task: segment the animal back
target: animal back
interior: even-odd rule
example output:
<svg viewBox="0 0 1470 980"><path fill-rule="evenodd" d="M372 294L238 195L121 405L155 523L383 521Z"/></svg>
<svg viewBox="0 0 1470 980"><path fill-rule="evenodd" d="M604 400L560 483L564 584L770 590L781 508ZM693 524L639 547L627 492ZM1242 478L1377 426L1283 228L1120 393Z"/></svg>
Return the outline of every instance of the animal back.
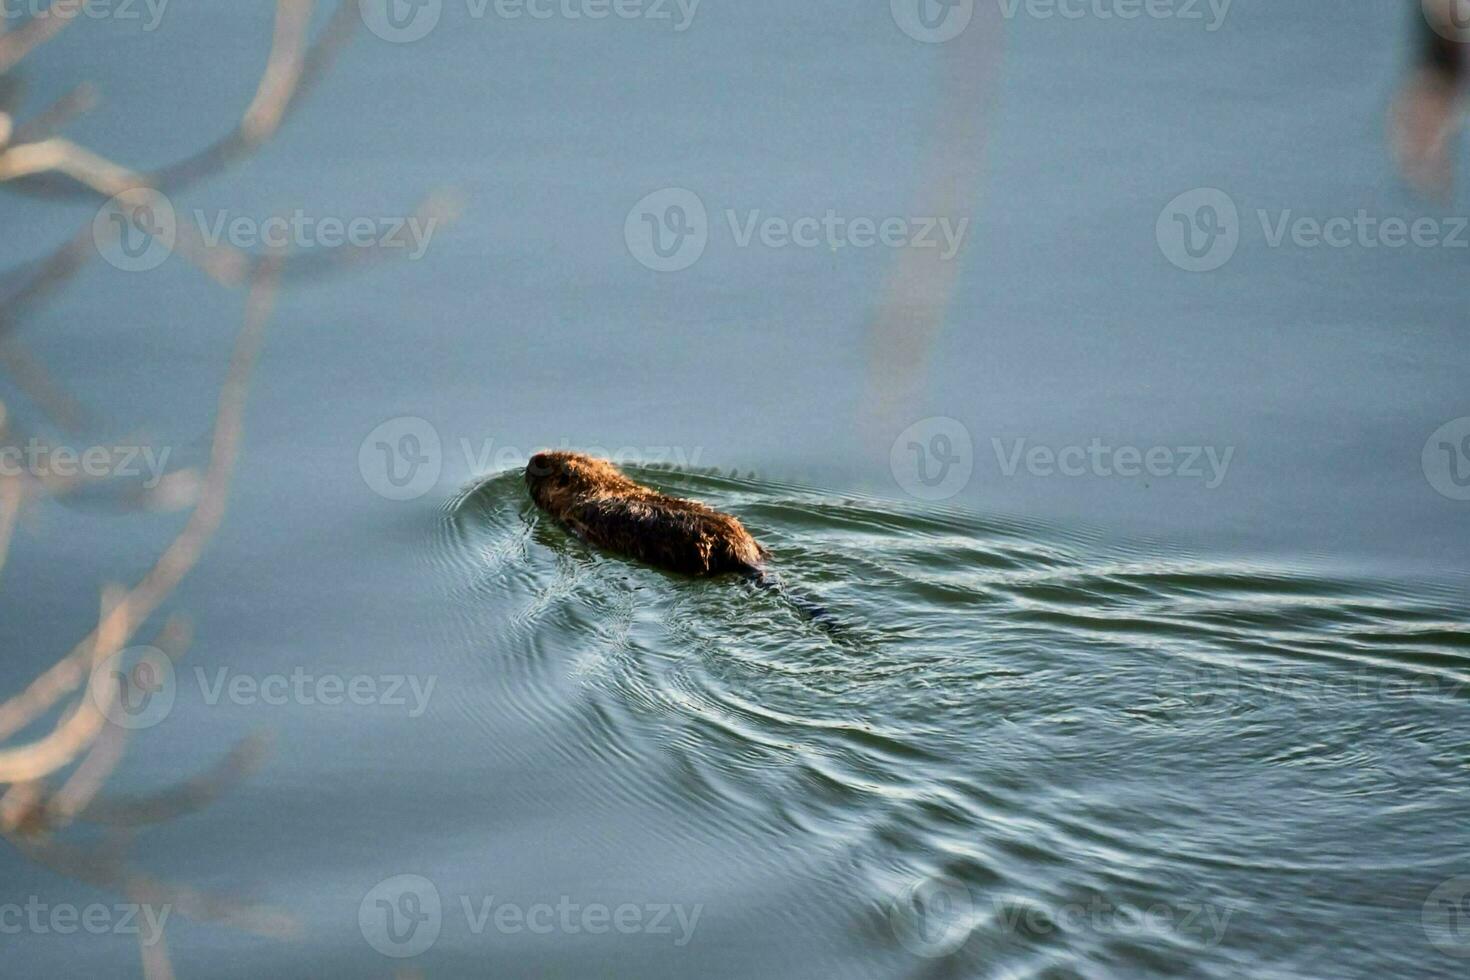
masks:
<svg viewBox="0 0 1470 980"><path fill-rule="evenodd" d="M633 557L672 571L700 575L753 570L760 562L759 548L737 519L691 501L654 494L646 496L597 498L575 507L567 522L591 543L610 551Z"/></svg>

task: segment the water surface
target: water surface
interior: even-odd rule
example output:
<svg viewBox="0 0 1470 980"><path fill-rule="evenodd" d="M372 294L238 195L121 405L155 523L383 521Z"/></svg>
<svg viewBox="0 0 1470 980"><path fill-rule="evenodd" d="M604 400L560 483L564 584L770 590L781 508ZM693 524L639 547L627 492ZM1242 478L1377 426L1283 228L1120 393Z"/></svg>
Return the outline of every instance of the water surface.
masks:
<svg viewBox="0 0 1470 980"><path fill-rule="evenodd" d="M1399 185L1381 142L1381 117L1403 64L1408 11L1364 2L1321 12L1239 0L1217 32L1186 22L978 18L963 48L919 44L897 30L885 3L706 3L685 33L652 22L478 21L454 3L424 41L394 46L360 30L294 117L261 152L175 200L182 212L402 216L435 187L457 187L466 205L420 258L288 285L265 341L226 523L168 608L190 614L196 632L167 721L135 737L109 792L143 793L209 767L249 732L275 733L265 766L207 808L132 836L135 863L161 877L288 911L301 933L281 942L179 917L167 930L177 976L837 977L1460 976L1466 944L1434 890L1470 870L1465 814L1470 639L1464 561L1470 506L1436 491L1421 462L1431 432L1468 413L1463 251L1281 248L1264 241L1255 213L1456 215L1470 202L1425 203ZM14 332L100 419L74 442L143 433L197 464L243 301L176 258L144 275L95 262ZM271 29L270 9L217 3L171 8L155 33L110 20L75 25L26 65L31 110L89 77L108 99L67 134L139 168L168 163L222 132L250 99ZM964 185L944 202L972 218L972 233L906 389L876 330L897 259L883 250L743 248L722 230L693 268L661 275L638 264L622 237L630 207L659 187L694 189L711 213L886 215L923 208L949 138L962 141ZM632 449L639 478L736 513L770 549L788 586L827 605L844 626L820 630L777 596L730 581L685 580L591 551L531 510L513 461L558 444ZM8 693L56 659L94 622L99 588L143 572L182 518L48 503L23 522L0 589ZM1223 480L1007 471L1012 446L1084 447L1230 449ZM1240 251L1219 271L1183 273L1161 252L1154 225L1171 198L1198 186L1225 189L1243 213ZM132 938L25 932L3 938L5 976L141 975ZM425 703L209 702L219 675L413 679ZM970 436L970 479L948 500L923 501L889 452L907 425L954 418ZM6 192L0 199L0 267L28 262L92 219L96 203ZM440 440L433 483L412 500L390 500L359 451L379 425L422 418ZM429 880L443 902L436 942L397 961L374 949L377 887L406 874ZM39 867L0 849L0 902L81 905L118 899ZM636 906L638 929L502 928L465 912ZM9 384L0 395L18 419L50 433L40 408Z"/></svg>

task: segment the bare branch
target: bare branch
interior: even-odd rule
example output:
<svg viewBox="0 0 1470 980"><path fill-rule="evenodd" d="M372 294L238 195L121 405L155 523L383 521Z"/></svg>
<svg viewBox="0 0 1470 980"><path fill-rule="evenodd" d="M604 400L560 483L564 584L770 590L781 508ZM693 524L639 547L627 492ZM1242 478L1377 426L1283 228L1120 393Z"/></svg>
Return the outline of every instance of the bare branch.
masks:
<svg viewBox="0 0 1470 980"><path fill-rule="evenodd" d="M78 116L87 112L97 105L97 90L89 83L81 83L34 117L15 127L13 138L18 143L33 142L47 138ZM0 145L4 144L4 140L0 138Z"/></svg>
<svg viewBox="0 0 1470 980"><path fill-rule="evenodd" d="M186 524L150 570L73 650L40 676L25 692L0 705L0 739L11 736L80 685L90 668L115 652L193 567L222 518L230 478L238 448L248 377L257 356L264 329L275 300L280 270L279 256L261 264L247 297L245 323L239 334L218 404L211 455L197 503ZM37 779L69 763L101 729L96 705L84 703L51 735L32 745L0 753L0 783ZM115 646L103 641L116 636Z"/></svg>
<svg viewBox="0 0 1470 980"><path fill-rule="evenodd" d="M148 942L143 931L138 930L139 944L145 980L176 980L172 965L164 932L164 927L160 925L160 932L153 942Z"/></svg>
<svg viewBox="0 0 1470 980"><path fill-rule="evenodd" d="M196 921L218 923L261 936L284 939L300 936L300 926L291 915L269 906L248 903L156 878L132 868L116 853L10 835L6 839L27 857L57 873L94 886L122 893L135 903L160 907L169 906L179 914Z"/></svg>
<svg viewBox="0 0 1470 980"><path fill-rule="evenodd" d="M279 0L273 46L256 93L234 130L208 147L184 159L141 175L141 183L173 194L254 153L292 113L355 30L360 19L355 0L341 0L318 40L313 44L305 44L311 4L305 0ZM47 196L73 197L90 192L91 186L83 179L83 188L48 182L7 183L0 177L0 183L10 189ZM50 172L64 172L57 168L50 168Z"/></svg>
<svg viewBox="0 0 1470 980"><path fill-rule="evenodd" d="M66 15L62 8L71 4L71 0L53 0L51 6L45 11L34 16L19 29L10 33L0 33L0 74L6 73L34 49L52 38L69 25L73 17Z"/></svg>
<svg viewBox="0 0 1470 980"><path fill-rule="evenodd" d="M299 83L308 47L307 36L314 0L282 0L278 5L272 49L255 97L245 113L240 126L240 133L251 141L260 142L270 137L277 129Z"/></svg>
<svg viewBox="0 0 1470 980"><path fill-rule="evenodd" d="M83 424L89 414L79 400L57 382L39 361L29 355L15 338L7 338L0 334L0 363L27 396L64 430L76 432Z"/></svg>
<svg viewBox="0 0 1470 980"><path fill-rule="evenodd" d="M241 741L220 763L203 773L162 792L136 797L99 798L76 814L77 819L91 823L124 828L133 828L164 822L205 808L259 769L268 757L271 741L268 737L256 735Z"/></svg>

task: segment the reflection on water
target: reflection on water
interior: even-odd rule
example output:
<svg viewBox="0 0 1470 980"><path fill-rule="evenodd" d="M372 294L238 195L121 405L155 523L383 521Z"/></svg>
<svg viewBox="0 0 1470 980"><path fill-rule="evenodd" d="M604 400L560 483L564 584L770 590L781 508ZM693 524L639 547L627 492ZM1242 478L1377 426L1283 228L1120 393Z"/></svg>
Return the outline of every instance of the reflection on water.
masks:
<svg viewBox="0 0 1470 980"><path fill-rule="evenodd" d="M1451 219L1398 185L1380 130L1407 24L1399 5L1234 5L1215 32L1185 20L1039 18L980 3L969 31L938 46L880 0L708 2L682 34L654 21L474 18L463 3L395 5L393 16L444 15L418 42L384 39L349 1L315 5L309 49L290 41L270 71L271 4L172 4L155 32L81 18L0 83L0 112L44 113L81 144L165 180L187 228L208 217L403 218L430 187L463 188L466 220L435 233L420 258L333 277L358 251L293 253L243 423L229 511L176 597L197 627L172 715L123 753L85 833L88 857L120 855L182 889L167 948L178 977L732 977L1458 976L1470 935L1465 834L1467 627L1463 567L1464 255L1450 248L1307 248L1257 229L1357 214ZM0 196L4 289L31 283L0 323L57 382L0 391L14 424L85 424L67 391L102 409L184 471L200 468L240 298L259 254L201 266L189 246L147 273L101 261L88 228L98 203L48 181ZM689 465L637 475L737 514L773 551L782 579L840 617L842 630L817 629L780 597L737 582L686 580L592 551L537 515L500 453L548 445L667 447ZM1 591L0 632L16 678L35 678L59 657L59 625L96 622L99 589L146 572L184 518L101 506L121 486L19 516ZM82 884L0 849L0 974L139 976L135 938L6 929L12 909L109 906L133 869L52 849L52 868L103 870ZM970 219L961 253L739 245L726 213L790 227L830 211L845 218ZM675 188L695 194L718 231L688 269L653 272L625 236L639 201ZM1067 476L1063 455L1091 445L1220 449L1207 478L1124 478L1116 465ZM1197 273L1158 228L1199 195L1238 210L1241 234ZM301 674L410 695L408 704L262 698L261 685ZM222 896L291 917L285 942L212 925ZM263 67L271 90L295 77L308 97L278 113L254 98ZM106 111L81 115L80 78L107 95ZM155 503L177 505L198 488L163 481Z"/></svg>
<svg viewBox="0 0 1470 980"><path fill-rule="evenodd" d="M1457 620L1449 593L1341 578L1307 566L1254 565L1104 550L1085 535L703 473L648 469L636 478L737 514L773 551L781 574L858 626L835 637L800 619L777 598L732 580L687 580L596 553L537 515L513 471L474 485L450 502L429 553L454 609L455 648L496 692L488 700L479 685L455 707L494 731L496 711L516 712L572 763L600 772L598 793L642 810L701 815L673 822L681 839L738 850L749 874L818 879L846 899L804 912L891 965L913 951L989 975L1077 971L1235 976L1266 960L1306 970L1303 936L1335 934L1334 958L1407 970L1406 948L1387 940L1417 921L1421 896L1455 869L1442 832L1455 818L1466 740L1455 723L1470 698L1470 628ZM1362 851L1364 836L1393 839L1393 853Z"/></svg>

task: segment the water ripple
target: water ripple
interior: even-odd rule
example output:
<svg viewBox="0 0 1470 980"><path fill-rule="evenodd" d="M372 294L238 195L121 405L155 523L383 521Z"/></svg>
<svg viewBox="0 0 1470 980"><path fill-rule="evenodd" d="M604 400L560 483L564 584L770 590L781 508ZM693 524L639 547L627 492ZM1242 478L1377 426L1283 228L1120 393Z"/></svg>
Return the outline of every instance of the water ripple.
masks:
<svg viewBox="0 0 1470 980"><path fill-rule="evenodd" d="M1466 743L1461 722L1470 680L1470 633L1453 594L1418 583L1367 581L1309 565L1263 565L1105 548L1087 534L853 496L838 500L807 489L706 472L638 469L639 479L735 513L769 546L786 585L830 608L845 626L828 632L803 619L781 598L734 581L685 579L594 552L535 513L515 472L470 487L447 504L428 550L455 611L453 646L463 653L460 709L492 731L492 711L514 713L571 759L595 763L609 795L651 808L700 815L682 831L730 846L749 843L752 862L838 884L880 911L906 883L929 875L958 882L983 905L968 923L962 958L985 952L1014 975L1063 976L1111 971L1232 975L1263 926L1235 924L1225 938L1173 928L1123 932L1116 921L1051 921L1097 894L1122 907L1264 909L1269 895L1296 903L1293 915L1330 922L1332 890L1416 887L1446 865L1433 826L1457 817ZM1403 843L1394 860L1359 853L1355 843L1370 832ZM893 931L863 929L865 940L897 954Z"/></svg>

